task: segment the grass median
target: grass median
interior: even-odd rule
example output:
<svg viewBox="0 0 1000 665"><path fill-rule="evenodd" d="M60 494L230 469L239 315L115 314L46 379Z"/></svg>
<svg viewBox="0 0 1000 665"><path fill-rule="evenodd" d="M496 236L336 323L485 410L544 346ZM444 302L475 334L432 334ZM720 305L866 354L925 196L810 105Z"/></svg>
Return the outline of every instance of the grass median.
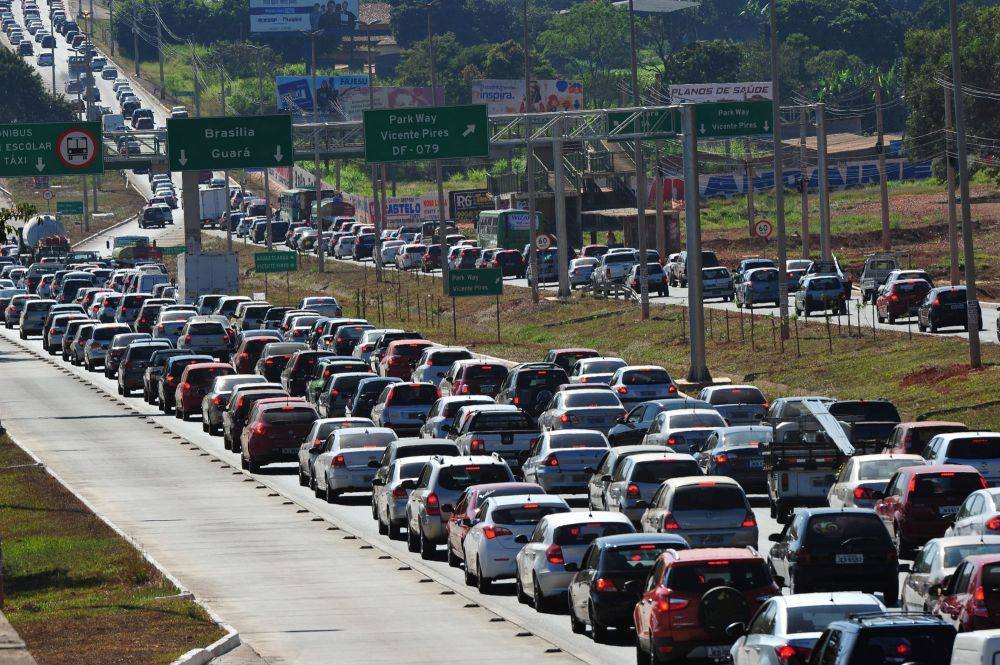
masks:
<svg viewBox="0 0 1000 665"><path fill-rule="evenodd" d="M856 309L850 306L851 318L793 320L792 338L782 344L777 333L778 318L706 309L707 361L714 375L755 383L769 396L820 394L848 398L891 398L907 420L941 409L961 408L945 417L983 428L1000 429L1000 405L974 407L997 399L1000 382L1000 349L994 344L983 345L984 370L968 371L966 342L958 337L920 335L901 324L899 332L857 327ZM455 300L456 342L477 351L517 361L539 360L550 347L586 346L633 363L651 363L665 366L674 376L685 377L688 365L687 309L654 305L651 320L641 322L638 308L633 302L595 299L577 292L566 303L547 298L534 305L528 290L507 285L500 302L500 338L497 342L496 304L494 298L464 298ZM416 330L441 344L453 342L452 300L442 296L440 279L426 275L388 271L384 283L376 284L372 266L328 261L325 274L318 273L314 256L300 256L300 271L288 275L270 275L267 292L271 303L297 303L301 297L321 293L337 297L348 315L360 315L375 323ZM253 272L253 254L264 249L250 245L238 245L242 294L265 292L264 277ZM221 241L206 238L206 247L222 249Z"/></svg>
<svg viewBox="0 0 1000 665"><path fill-rule="evenodd" d="M83 663L94 665L117 663L169 663L193 648L206 646L225 634L196 602L177 598L178 590L129 544L105 524L6 436L0 436L0 533L3 537L3 573L6 590L5 614L40 664Z"/></svg>

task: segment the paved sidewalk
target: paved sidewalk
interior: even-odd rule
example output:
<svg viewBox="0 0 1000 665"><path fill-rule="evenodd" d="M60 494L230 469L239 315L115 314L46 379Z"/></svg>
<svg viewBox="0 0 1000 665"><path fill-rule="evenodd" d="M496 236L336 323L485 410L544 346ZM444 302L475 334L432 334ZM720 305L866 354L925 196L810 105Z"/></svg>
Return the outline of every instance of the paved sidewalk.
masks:
<svg viewBox="0 0 1000 665"><path fill-rule="evenodd" d="M25 644L1 611L0 614L0 665L36 665L36 661L27 650Z"/></svg>

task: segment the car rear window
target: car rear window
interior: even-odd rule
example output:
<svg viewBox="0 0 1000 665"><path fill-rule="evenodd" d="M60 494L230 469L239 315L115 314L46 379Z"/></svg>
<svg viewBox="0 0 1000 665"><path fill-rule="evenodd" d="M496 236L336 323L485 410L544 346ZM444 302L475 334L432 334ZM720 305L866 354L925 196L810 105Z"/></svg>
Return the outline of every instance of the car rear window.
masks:
<svg viewBox="0 0 1000 665"><path fill-rule="evenodd" d="M458 454L458 448L456 444L429 444L406 446L399 448L396 453L397 458L402 458L418 456L433 455L453 456Z"/></svg>
<svg viewBox="0 0 1000 665"><path fill-rule="evenodd" d="M189 325L188 330L188 334L201 335L220 335L225 334L225 327L220 323L194 323Z"/></svg>
<svg viewBox="0 0 1000 665"><path fill-rule="evenodd" d="M566 407L574 408L585 407L621 407L621 402L614 393L607 391L575 391L568 394L565 399L565 403Z"/></svg>
<svg viewBox="0 0 1000 665"><path fill-rule="evenodd" d="M243 318L255 318L264 316L270 307L269 305L251 305L244 308L243 313Z"/></svg>
<svg viewBox="0 0 1000 665"><path fill-rule="evenodd" d="M895 292L903 294L926 294L930 289L930 285L925 282L919 282L905 283L896 283L893 288Z"/></svg>
<svg viewBox="0 0 1000 665"><path fill-rule="evenodd" d="M356 376L344 376L336 377L331 385L342 393L345 392L353 393L357 388L358 384L365 378L370 378L371 375L360 375Z"/></svg>
<svg viewBox="0 0 1000 665"><path fill-rule="evenodd" d="M485 402L473 400L459 400L445 403L443 410L439 415L445 418L454 418L460 408L466 406L478 404L482 404Z"/></svg>
<svg viewBox="0 0 1000 665"><path fill-rule="evenodd" d="M202 368L191 370L188 374L188 381L192 383L202 384L206 384L212 381L215 377L226 374L230 374L234 371L223 367L212 367L208 368Z"/></svg>
<svg viewBox="0 0 1000 665"><path fill-rule="evenodd" d="M996 436L975 436L977 437L962 438L951 441L947 447L946 457L950 459L995 459L1000 458L1000 437Z"/></svg>
<svg viewBox="0 0 1000 665"><path fill-rule="evenodd" d="M664 458L660 460L650 460L637 463L633 469L631 478L631 482L658 484L667 479L703 475L701 469L695 461L677 461Z"/></svg>
<svg viewBox="0 0 1000 665"><path fill-rule="evenodd" d="M439 392L433 385L399 385L392 389L391 396L387 401L387 406L430 405L440 397Z"/></svg>
<svg viewBox="0 0 1000 665"><path fill-rule="evenodd" d="M506 378L508 371L503 365L471 365L465 368L463 377L465 381L487 382L492 381L498 384Z"/></svg>
<svg viewBox="0 0 1000 665"><path fill-rule="evenodd" d="M621 378L622 385L646 385L667 384L671 383L671 379L669 375L665 370L661 369L649 368L651 369L631 370L624 372Z"/></svg>
<svg viewBox="0 0 1000 665"><path fill-rule="evenodd" d="M589 361L584 366L580 367L588 373L612 373L619 368L625 365L624 361L618 360L595 360Z"/></svg>
<svg viewBox="0 0 1000 665"><path fill-rule="evenodd" d="M145 300L145 296L132 295L128 295L124 297L123 305L127 307L135 307L141 305L144 300Z"/></svg>
<svg viewBox="0 0 1000 665"><path fill-rule="evenodd" d="M554 544L562 546L586 545L598 538L608 536L635 532L630 524L621 522L588 522L557 527L554 534Z"/></svg>
<svg viewBox="0 0 1000 665"><path fill-rule="evenodd" d="M786 620L787 624L786 633L822 632L831 622L845 619L848 615L878 612L882 611L880 606L876 604L843 605L843 604L832 605L828 604L819 606L786 607Z"/></svg>
<svg viewBox="0 0 1000 665"><path fill-rule="evenodd" d="M413 358L419 356L429 344L424 343L424 344L415 344L399 344L393 347L393 355Z"/></svg>
<svg viewBox="0 0 1000 665"><path fill-rule="evenodd" d="M966 303L966 293L964 289L953 289L938 292L935 297L940 302L945 304Z"/></svg>
<svg viewBox="0 0 1000 665"><path fill-rule="evenodd" d="M975 473L941 472L942 473L920 474L910 481L916 481L913 485L913 489L909 494L910 499L920 499L924 500L933 499L946 503L958 504L974 491L984 488L985 484L981 476Z"/></svg>
<svg viewBox="0 0 1000 665"><path fill-rule="evenodd" d="M127 352L129 359L132 361L146 361L150 359L155 351L162 349L162 347L156 346L140 346L132 345Z"/></svg>
<svg viewBox="0 0 1000 665"><path fill-rule="evenodd" d="M318 418L317 414L312 408L306 407L288 406L284 406L276 409L270 409L264 412L263 417L264 422L269 424L292 425L311 423Z"/></svg>
<svg viewBox="0 0 1000 665"><path fill-rule="evenodd" d="M593 447L594 448L608 448L609 444L607 440L602 434L595 432L574 432L571 434L555 435L555 436L550 435L549 444L549 448L554 449L567 449Z"/></svg>
<svg viewBox="0 0 1000 665"><path fill-rule="evenodd" d="M668 416L668 425L670 429L681 428L712 427L725 427L726 423L720 414L673 414Z"/></svg>
<svg viewBox="0 0 1000 665"><path fill-rule="evenodd" d="M661 553L667 549L683 550L688 548L684 543L643 543L634 545L606 549L601 560L600 567L601 573L618 573L637 572L651 569Z"/></svg>
<svg viewBox="0 0 1000 665"><path fill-rule="evenodd" d="M924 463L920 460L879 459L881 460L876 460L861 462L858 475L860 480L878 480L891 478L894 473L899 469L904 467L920 465Z"/></svg>
<svg viewBox="0 0 1000 665"><path fill-rule="evenodd" d="M417 478L420 474L427 463L424 461L415 462L405 463L400 465L399 476L401 479L410 478Z"/></svg>
<svg viewBox="0 0 1000 665"><path fill-rule="evenodd" d="M338 438L339 444L341 449L354 449L361 448L384 447L398 438L391 432L373 432L365 431L363 432L342 432Z"/></svg>
<svg viewBox="0 0 1000 665"><path fill-rule="evenodd" d="M755 388L729 388L712 391L711 396L710 403L714 405L757 404L765 404L766 400L760 390Z"/></svg>
<svg viewBox="0 0 1000 665"><path fill-rule="evenodd" d="M848 665L901 665L908 662L935 663L950 663L955 633L954 629L948 626L935 627L923 625L911 627L868 629L861 631Z"/></svg>
<svg viewBox="0 0 1000 665"><path fill-rule="evenodd" d="M554 388L568 381L568 377L564 371L560 369L546 369L544 370L534 370L522 371L518 373L516 388L521 389Z"/></svg>
<svg viewBox="0 0 1000 665"><path fill-rule="evenodd" d="M95 328L93 338L95 340L111 340L115 335L132 332L131 331L128 326L113 326L115 327L103 328Z"/></svg>
<svg viewBox="0 0 1000 665"><path fill-rule="evenodd" d="M758 269L748 276L751 281L765 282L770 282L777 281L777 270L773 269Z"/></svg>
<svg viewBox="0 0 1000 665"><path fill-rule="evenodd" d="M497 413L483 413L476 416L474 421L469 428L470 431L502 431L535 430L537 429L528 415L522 412L499 412Z"/></svg>
<svg viewBox="0 0 1000 665"><path fill-rule="evenodd" d="M493 510L491 514L492 523L508 525L524 526L537 524L545 516L551 514L569 512L569 508L565 506L553 505L544 505L529 502L519 506L514 506L507 508Z"/></svg>
<svg viewBox="0 0 1000 665"><path fill-rule="evenodd" d="M680 488L674 494L672 505L673 511L690 510L732 510L747 507L747 502L745 496L739 488L729 485L700 485L694 486L688 486Z"/></svg>
<svg viewBox="0 0 1000 665"><path fill-rule="evenodd" d="M162 313L160 320L163 322L172 322L185 321L195 316L195 312L187 311L168 311Z"/></svg>
<svg viewBox="0 0 1000 665"><path fill-rule="evenodd" d="M442 489L454 491L461 491L472 485L478 484L504 482L511 480L510 472L507 466L502 464L474 464L465 466L448 466L441 469L438 479L438 483Z"/></svg>
<svg viewBox="0 0 1000 665"><path fill-rule="evenodd" d="M448 352L443 352L435 353L432 359L433 365L438 366L450 367L455 361L472 357L470 353L466 351L450 351Z"/></svg>
<svg viewBox="0 0 1000 665"><path fill-rule="evenodd" d="M728 270L724 268L711 268L709 269L703 269L703 279L722 279L730 277Z"/></svg>
<svg viewBox="0 0 1000 665"><path fill-rule="evenodd" d="M874 514L845 514L826 514L815 516L809 521L805 529L805 535L804 544L809 547L819 547L829 549L836 549L848 545L847 541L856 540L862 540L875 541L886 546L890 545L888 532L882 522L880 517Z"/></svg>
<svg viewBox="0 0 1000 665"><path fill-rule="evenodd" d="M817 290L830 290L843 288L841 284L836 278L828 277L822 278L812 278L808 283L810 288Z"/></svg>
<svg viewBox="0 0 1000 665"><path fill-rule="evenodd" d="M771 585L772 580L763 560L731 560L722 559L695 563L686 563L669 567L664 584L676 592L700 594L719 586L729 586L741 591L747 591ZM878 665L883 665L880 660Z"/></svg>
<svg viewBox="0 0 1000 665"><path fill-rule="evenodd" d="M900 418L896 408L891 402L874 402L850 401L848 402L837 402L829 406L829 413L841 420L848 418L855 420L868 421L899 422Z"/></svg>
<svg viewBox="0 0 1000 665"><path fill-rule="evenodd" d="M634 263L636 260L635 256L630 252L619 252L612 254L604 254L605 265L625 263Z"/></svg>
<svg viewBox="0 0 1000 665"><path fill-rule="evenodd" d="M340 328L337 332L337 338L339 342L341 339L352 340L358 340L366 330L371 329L371 327L358 325L359 326L347 326Z"/></svg>

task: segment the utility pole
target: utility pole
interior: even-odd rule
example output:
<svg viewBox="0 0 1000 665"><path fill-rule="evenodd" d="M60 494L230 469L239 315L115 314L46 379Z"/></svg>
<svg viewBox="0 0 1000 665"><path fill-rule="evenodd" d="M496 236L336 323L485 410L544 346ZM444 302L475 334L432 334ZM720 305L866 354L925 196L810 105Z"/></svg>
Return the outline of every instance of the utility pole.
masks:
<svg viewBox="0 0 1000 665"><path fill-rule="evenodd" d="M266 237L266 246L269 251L273 250L272 229L271 231L272 217L270 202L269 174L270 168L264 168L264 190L266 223L265 227ZM263 70L263 57L259 57L257 65L257 71L259 103L258 110L260 115L264 115L264 101Z"/></svg>
<svg viewBox="0 0 1000 665"><path fill-rule="evenodd" d="M745 191L746 201L746 212L749 232L751 236L754 232L754 224L756 215L754 201L754 191L753 182L755 175L752 162L752 144L750 138L744 139L744 167L746 187Z"/></svg>
<svg viewBox="0 0 1000 665"><path fill-rule="evenodd" d="M319 127L318 118L319 106L316 91L316 75L317 69L316 46L316 37L322 30L309 32L311 52L311 74L310 81L312 92L312 99L314 132L313 136L314 150L314 164L316 217L314 221L318 234L317 239L318 247L318 271L322 274L325 270L325 244L323 240L324 226L321 213L322 190L321 167L319 155ZM376 237L376 249L378 249L378 237Z"/></svg>
<svg viewBox="0 0 1000 665"><path fill-rule="evenodd" d="M193 39L190 42L193 73L193 88L195 111L195 116L200 118L200 92L199 75L195 45Z"/></svg>
<svg viewBox="0 0 1000 665"><path fill-rule="evenodd" d="M773 104L772 119L773 170L775 189L775 216L777 240L778 285L781 338L788 340L790 336L788 318L787 241L785 224L782 125L780 103L780 60L778 50L776 20L776 0L770 0L769 6L770 22L770 48Z"/></svg>
<svg viewBox="0 0 1000 665"><path fill-rule="evenodd" d="M646 180L641 138L637 136L634 140L634 158L636 172L637 225L638 229L641 320L646 320L650 317L649 300L648 265L646 229ZM638 86L637 65L637 51L634 0L628 1L630 28L632 103L637 107L642 105ZM638 135L641 131L641 115L637 115L634 124L634 132ZM561 154L553 159L563 159Z"/></svg>
<svg viewBox="0 0 1000 665"><path fill-rule="evenodd" d="M447 261L447 246L445 242L445 235L446 221L443 186L443 178L441 160L435 159L435 173L437 190L440 243L441 251L442 280L443 294L448 297L449 291L449 267ZM432 27L431 7L433 3L429 2L425 4L427 11L427 29L428 49L431 79L432 99L437 100L437 78Z"/></svg>
<svg viewBox="0 0 1000 665"><path fill-rule="evenodd" d="M225 192L225 203L223 219L226 226L226 242L227 252L231 253L233 250L233 243L231 221L231 204L230 175L228 170L224 170ZM220 99L222 116L226 116L227 112L226 105L226 83L225 70L221 64L218 66L220 78Z"/></svg>
<svg viewBox="0 0 1000 665"><path fill-rule="evenodd" d="M133 7L131 16L133 39L133 41L134 74L136 78L140 78L140 61L138 37L136 17L135 12L135 8Z"/></svg>
<svg viewBox="0 0 1000 665"><path fill-rule="evenodd" d="M378 181L378 166L373 164L370 168L373 207L372 212L378 236L382 233L380 229L384 227L383 210ZM374 71L370 25L365 23L367 40L369 87L369 108L374 110ZM383 279L382 267L379 262L374 262L376 283L381 283Z"/></svg>
<svg viewBox="0 0 1000 665"><path fill-rule="evenodd" d="M685 183L684 195L687 262L690 347L690 365L687 378L691 383L702 384L710 382L711 376L706 365L701 242L697 156L697 148L695 104L681 104L684 179Z"/></svg>
<svg viewBox="0 0 1000 665"><path fill-rule="evenodd" d="M808 107L801 107L799 113L800 134L799 151L799 166L802 177L802 182L800 190L801 212L801 223L802 259L809 259L811 242L809 224L809 198L808 189L809 179L807 175L806 143Z"/></svg>
<svg viewBox="0 0 1000 665"><path fill-rule="evenodd" d="M157 34L157 48L159 75L159 100L165 99L164 59L162 45L162 29L160 16L157 8L155 12Z"/></svg>
<svg viewBox="0 0 1000 665"><path fill-rule="evenodd" d="M553 159L553 172L555 188L554 199L555 214L556 218L558 294L559 298L570 298L571 290L568 277L569 249L569 243L566 223L565 178L562 156L563 146L563 134L565 130L563 116L560 114L555 123L552 145ZM540 275L536 273L534 277L537 283Z"/></svg>
<svg viewBox="0 0 1000 665"><path fill-rule="evenodd" d="M955 184L954 155L953 137L954 133L951 94L946 84L943 89L944 95L945 125L945 154L948 210L948 225L950 272L950 281L953 286L960 284L959 267L959 255Z"/></svg>
<svg viewBox="0 0 1000 665"><path fill-rule="evenodd" d="M114 28L114 0L108 0L109 20L109 40L112 56L116 56L116 34Z"/></svg>
<svg viewBox="0 0 1000 665"><path fill-rule="evenodd" d="M817 103L815 107L817 134L817 153L819 164L819 198L820 230L820 244L821 260L830 261L832 256L830 228L830 218L828 180L827 145L825 123L825 104Z"/></svg>
<svg viewBox="0 0 1000 665"><path fill-rule="evenodd" d="M525 107L526 112L525 121L525 153L529 224L529 266L531 274L535 276L535 280L531 287L532 301L536 304L539 300L537 238L538 231L535 194L534 171L534 153L531 141L533 126L531 121L533 110L533 103L531 87L531 71L529 45L528 1L523 0L523 41L524 63Z"/></svg>
<svg viewBox="0 0 1000 665"><path fill-rule="evenodd" d="M54 97L56 94L56 73L55 50L55 42L53 37L53 44L51 48L52 62L51 68L52 80L52 93Z"/></svg>
<svg viewBox="0 0 1000 665"><path fill-rule="evenodd" d="M979 305L977 297L976 277L969 186L969 178L966 145L966 133L962 87L962 76L958 42L958 19L957 0L949 0L949 23L951 47L954 114L956 128L963 243L964 252L970 368L977 369L982 367L979 333Z"/></svg>
<svg viewBox="0 0 1000 665"><path fill-rule="evenodd" d="M881 240L882 250L888 252L891 248L889 208L884 142L883 115L883 105L881 79L881 74L875 79L875 106L877 137L876 148L878 156L882 234Z"/></svg>
<svg viewBox="0 0 1000 665"><path fill-rule="evenodd" d="M656 248L661 258L665 259L667 255L667 245L666 234L664 224L664 174L661 167L661 155L663 148L663 141L656 141L656 164L655 168L656 190L655 206L656 212L656 221L655 238Z"/></svg>

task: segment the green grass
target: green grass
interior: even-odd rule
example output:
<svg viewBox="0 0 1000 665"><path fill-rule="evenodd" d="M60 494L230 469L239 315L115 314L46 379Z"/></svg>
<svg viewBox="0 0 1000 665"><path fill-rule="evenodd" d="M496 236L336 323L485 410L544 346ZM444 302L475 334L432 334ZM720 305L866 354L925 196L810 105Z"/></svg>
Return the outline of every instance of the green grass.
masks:
<svg viewBox="0 0 1000 665"><path fill-rule="evenodd" d="M224 634L197 603L172 597L179 591L135 550L89 511L10 440L0 436L0 531L4 538L4 574L7 598L4 612L39 662L115 663L120 662L168 663L192 648L209 644Z"/></svg>

